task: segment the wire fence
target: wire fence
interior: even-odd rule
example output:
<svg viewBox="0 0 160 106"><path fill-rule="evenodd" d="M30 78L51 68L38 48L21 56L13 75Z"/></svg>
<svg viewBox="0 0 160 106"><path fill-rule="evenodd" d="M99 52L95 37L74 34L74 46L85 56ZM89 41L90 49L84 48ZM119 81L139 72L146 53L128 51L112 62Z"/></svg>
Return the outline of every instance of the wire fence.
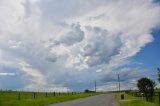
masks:
<svg viewBox="0 0 160 106"><path fill-rule="evenodd" d="M145 93L146 94L136 91L127 91L126 93L129 95L137 97L141 97L141 98L146 100L148 102L152 102L158 104L160 104L160 91L156 91L152 93L153 92L149 92Z"/></svg>
<svg viewBox="0 0 160 106"><path fill-rule="evenodd" d="M0 99L6 99L4 98L15 100L30 99L44 99L42 98L46 99L44 98L57 97L62 96L77 95L83 93L81 92L32 92L18 91L0 91Z"/></svg>

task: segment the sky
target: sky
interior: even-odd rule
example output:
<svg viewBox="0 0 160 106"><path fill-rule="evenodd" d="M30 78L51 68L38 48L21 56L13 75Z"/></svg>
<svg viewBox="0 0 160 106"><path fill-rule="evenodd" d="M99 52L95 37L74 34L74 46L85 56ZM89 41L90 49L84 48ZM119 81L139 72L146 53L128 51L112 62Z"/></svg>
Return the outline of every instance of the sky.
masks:
<svg viewBox="0 0 160 106"><path fill-rule="evenodd" d="M86 89L94 90L94 82L97 81L97 91L103 91L118 90L117 79L118 74L120 75L121 85L121 89L136 89L137 80L142 77L148 77L157 82L157 86L159 86L156 75L157 67L160 67L160 61L159 57L160 51L160 5L159 1L151 0L13 0L0 0L0 77L0 89L24 90L49 91L55 91L59 92L66 91L82 91Z"/></svg>

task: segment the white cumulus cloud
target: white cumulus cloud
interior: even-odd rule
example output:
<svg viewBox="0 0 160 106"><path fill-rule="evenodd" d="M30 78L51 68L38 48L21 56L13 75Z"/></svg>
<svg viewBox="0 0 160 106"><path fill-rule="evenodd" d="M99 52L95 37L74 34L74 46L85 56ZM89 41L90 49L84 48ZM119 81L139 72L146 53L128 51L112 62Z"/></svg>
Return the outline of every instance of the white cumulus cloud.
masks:
<svg viewBox="0 0 160 106"><path fill-rule="evenodd" d="M103 0L99 1L95 0L71 0L67 1L63 0L14 0L16 1L8 0L0 0L0 51L0 64L4 64L9 60L11 65L16 71L21 73L24 79L30 78L35 84L43 86L50 85L52 89L57 88L56 85L60 85L60 88L66 89L66 86L72 89L84 89L87 87L93 87L88 83L97 79L101 81L105 77L101 77L107 75L115 69L130 63L129 60L139 52L144 46L153 41L152 30L160 26L160 5L152 0ZM28 82L21 87L27 87L31 88L34 87L32 82ZM76 88L75 85L83 82L83 87ZM19 68L16 70L14 66Z"/></svg>

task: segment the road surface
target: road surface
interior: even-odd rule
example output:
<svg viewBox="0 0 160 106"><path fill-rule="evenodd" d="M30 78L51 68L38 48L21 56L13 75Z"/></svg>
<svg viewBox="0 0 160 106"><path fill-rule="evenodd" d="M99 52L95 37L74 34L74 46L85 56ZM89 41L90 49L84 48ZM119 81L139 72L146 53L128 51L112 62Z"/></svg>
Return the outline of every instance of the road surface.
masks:
<svg viewBox="0 0 160 106"><path fill-rule="evenodd" d="M67 102L61 103L50 105L47 106L116 106L116 100L114 99L114 95L110 94L103 94L95 96L79 99Z"/></svg>

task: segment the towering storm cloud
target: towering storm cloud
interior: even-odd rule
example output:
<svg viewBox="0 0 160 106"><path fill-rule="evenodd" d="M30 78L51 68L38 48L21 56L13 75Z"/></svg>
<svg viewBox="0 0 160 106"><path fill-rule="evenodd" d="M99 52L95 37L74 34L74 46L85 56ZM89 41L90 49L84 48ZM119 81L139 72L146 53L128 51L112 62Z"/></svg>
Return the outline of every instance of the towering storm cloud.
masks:
<svg viewBox="0 0 160 106"><path fill-rule="evenodd" d="M121 73L121 71L132 76L127 78L124 74L124 78L129 81L138 76L133 73L139 73L140 77L143 74L137 70L146 70L144 69L128 67L130 68L121 68L124 66L131 63L130 59L138 53L144 46L153 41L152 30L160 26L160 5L152 0L103 0L99 1L95 0L25 0L1 0L0 3L0 73L0 80L7 79L9 76L9 80L6 80L0 83L0 88L19 89L28 89L47 88L51 90L56 90L58 89L65 90L69 89L74 90L80 90L93 87L91 83L95 80L99 80L100 84L107 81L114 82L116 78L113 72L117 69L116 73ZM9 85L5 86L3 84L8 82L12 79L16 79L17 84L13 83ZM100 86L98 90L104 90L108 87ZM113 79L107 76L112 74Z"/></svg>

